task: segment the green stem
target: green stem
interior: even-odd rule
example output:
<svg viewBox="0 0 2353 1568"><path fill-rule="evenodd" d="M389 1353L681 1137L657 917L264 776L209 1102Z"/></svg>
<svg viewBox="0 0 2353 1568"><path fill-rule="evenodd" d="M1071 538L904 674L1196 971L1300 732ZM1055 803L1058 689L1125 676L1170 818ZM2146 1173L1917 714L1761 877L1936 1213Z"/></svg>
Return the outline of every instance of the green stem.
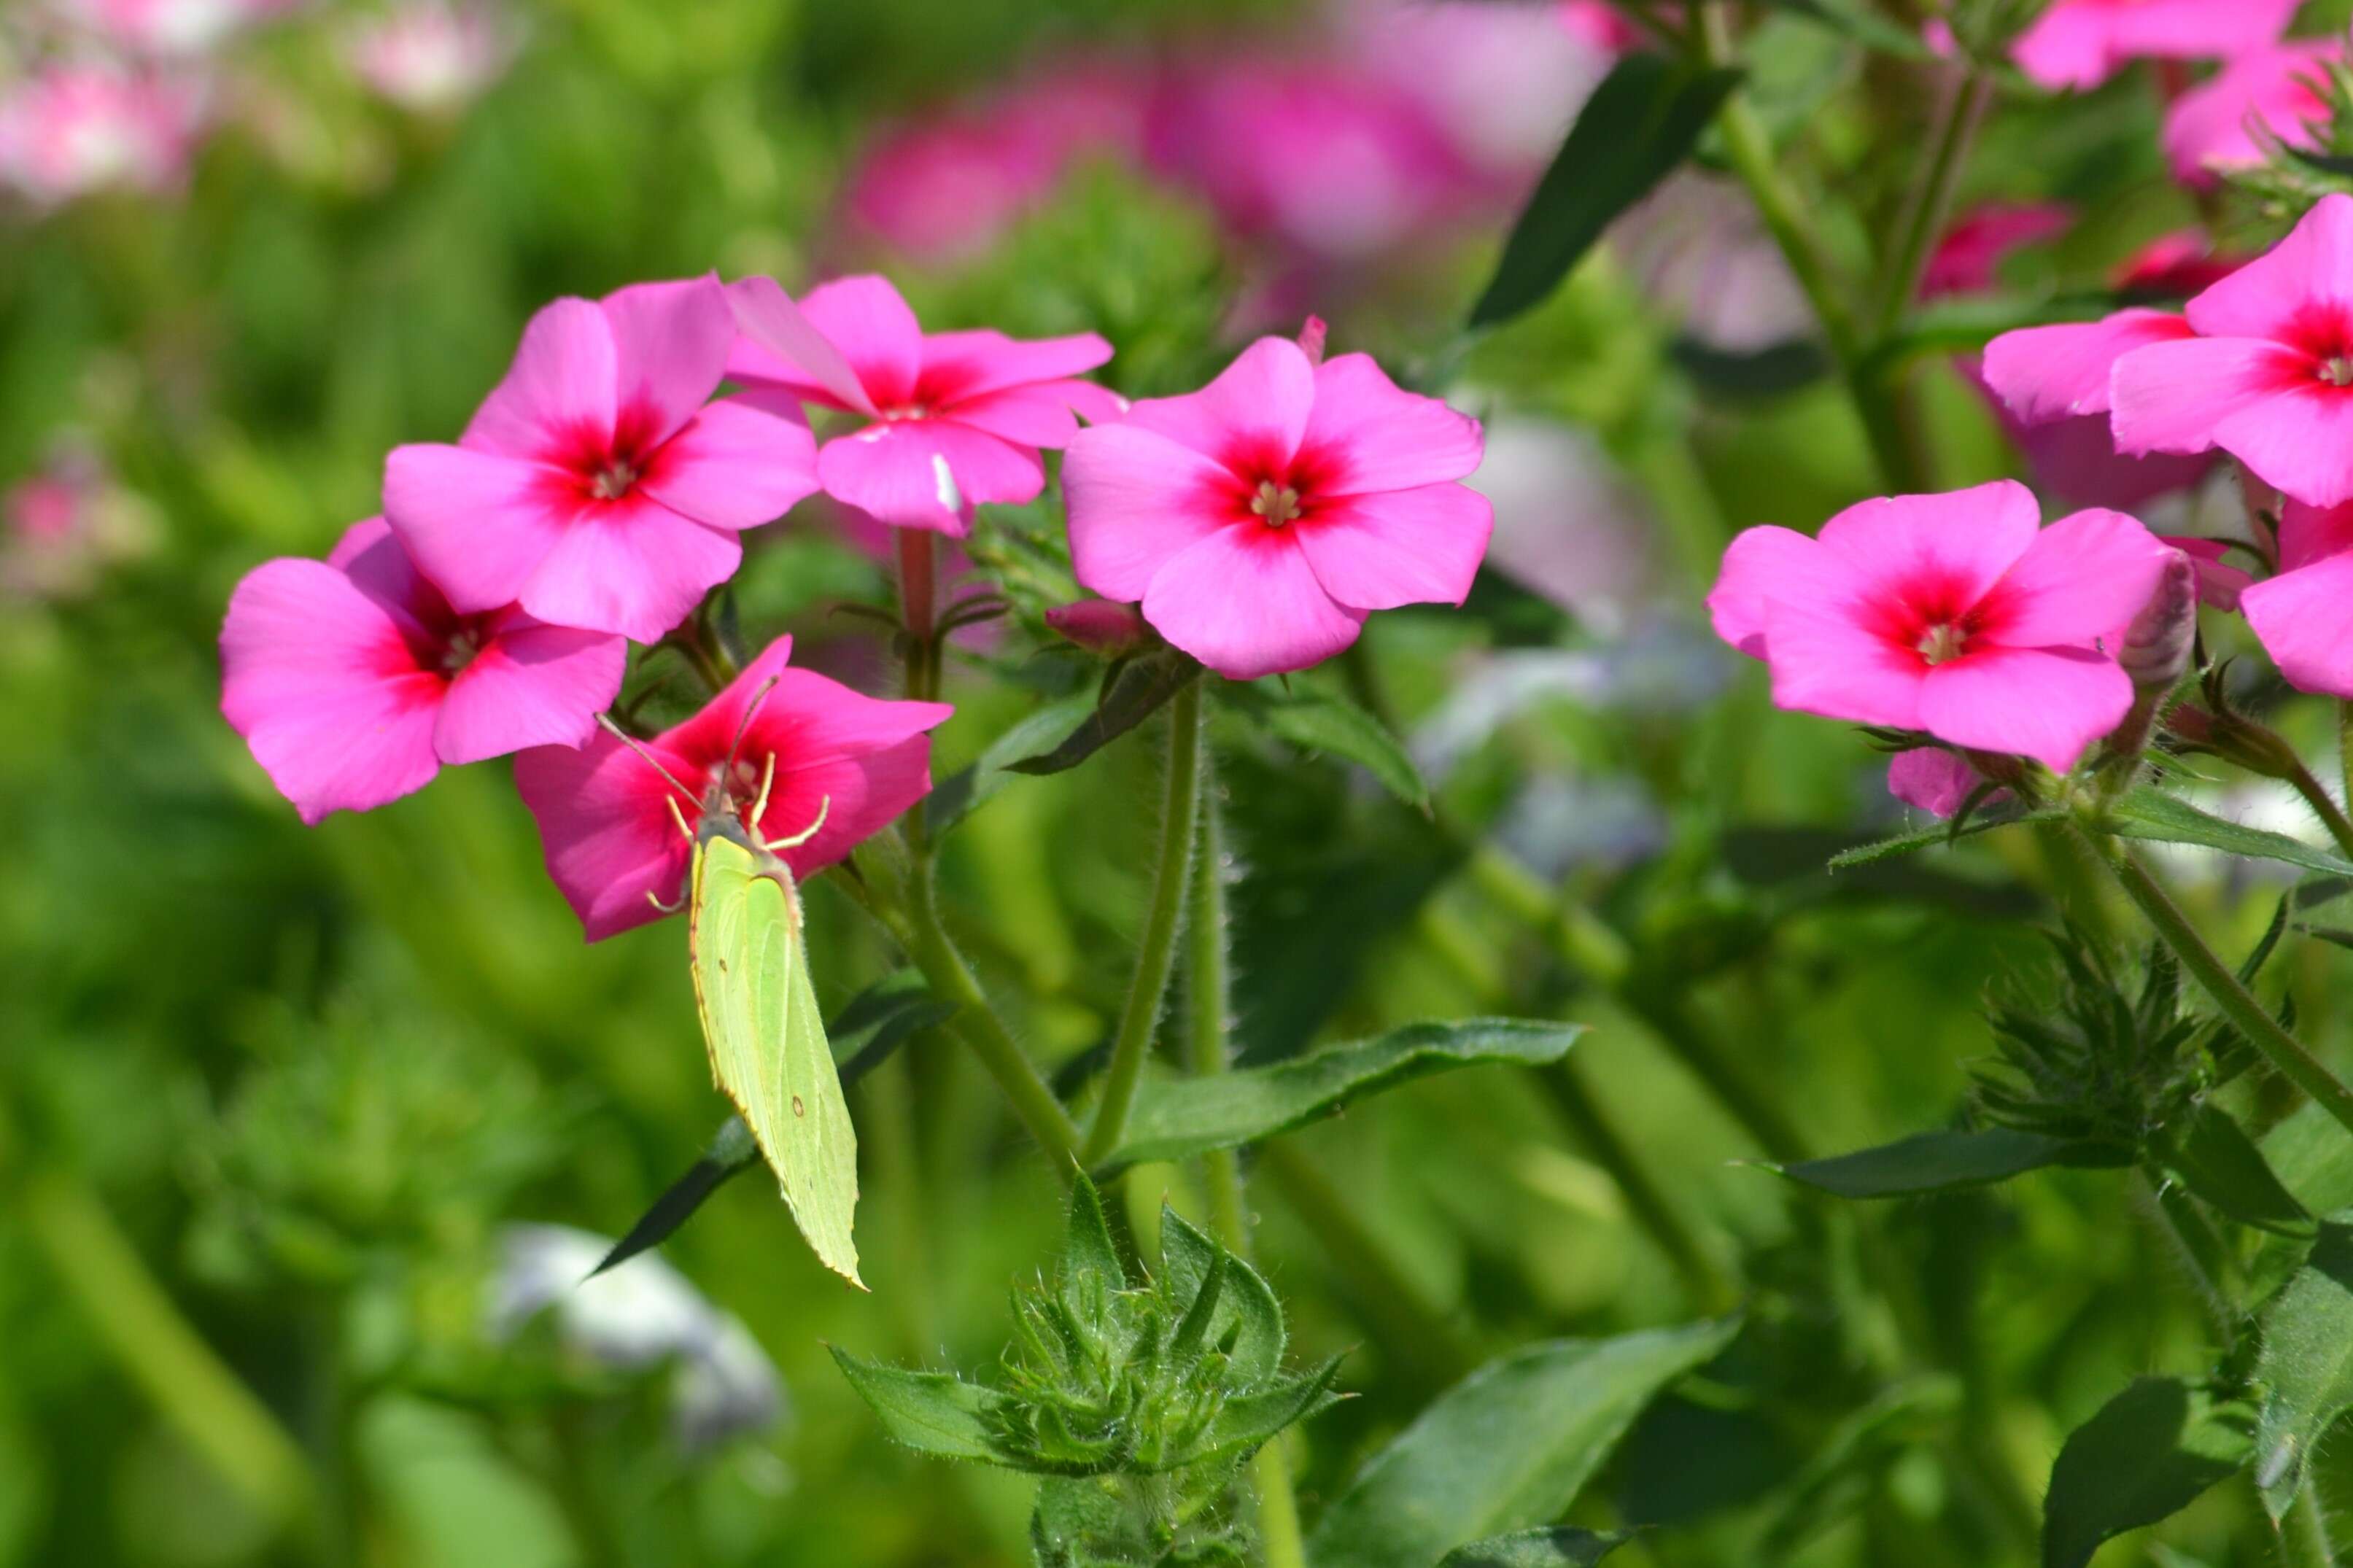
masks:
<svg viewBox="0 0 2353 1568"><path fill-rule="evenodd" d="M2171 898L2135 856L2116 840L2102 837L2105 858L2118 881L2158 934L2237 1031L2266 1057L2277 1069L2348 1131L2353 1131L2353 1092L2266 1010L2238 979L2232 970L2209 947Z"/></svg>
<svg viewBox="0 0 2353 1568"><path fill-rule="evenodd" d="M2286 775L2286 780L2306 802L2345 856L2353 858L2353 821L2306 766L2297 760Z"/></svg>
<svg viewBox="0 0 2353 1568"><path fill-rule="evenodd" d="M1188 975L1187 1054L1189 1069L1197 1076L1215 1076L1228 1070L1230 981L1223 828L1205 747L1199 763L1199 825L1187 922ZM1260 1448L1252 1459L1257 1521L1263 1568L1305 1568L1303 1539L1287 1454L1279 1436ZM1251 1251L1243 1180L1236 1151L1220 1148L1201 1156L1213 1232L1227 1249L1247 1261Z"/></svg>
<svg viewBox="0 0 2353 1568"><path fill-rule="evenodd" d="M1991 93L1991 82L1984 75L1970 69L1954 89L1926 164L1905 211L1899 244L1885 268L1875 316L1875 336L1883 340L1897 331L1915 298L1934 247L1945 225L1969 142Z"/></svg>
<svg viewBox="0 0 2353 1568"><path fill-rule="evenodd" d="M101 1342L197 1456L263 1515L281 1526L314 1531L322 1521L315 1479L301 1449L275 1417L221 1362L184 1318L98 1198L84 1184L58 1171L29 1174L15 1194L14 1210Z"/></svg>
<svg viewBox="0 0 2353 1568"><path fill-rule="evenodd" d="M1082 1150L1083 1163L1092 1166L1115 1152L1124 1135L1145 1061L1164 1005L1185 904L1199 811L1201 700L1198 682L1189 682L1171 700L1165 808L1156 874L1132 982L1115 1033L1100 1104Z"/></svg>
<svg viewBox="0 0 2353 1568"><path fill-rule="evenodd" d="M1736 89L1726 97L1716 116L1726 155L1810 303L1841 374L1862 429L1885 481L1897 491L1916 491L1925 486L1893 401L1869 371L1863 342L1840 282L1834 277L1799 198L1781 176L1768 133L1746 93ZM1727 8L1720 0L1698 5L1698 45L1702 63L1717 68L1734 64Z"/></svg>
<svg viewBox="0 0 2353 1568"><path fill-rule="evenodd" d="M2337 1568L2338 1560L2330 1539L2325 1511L2315 1485L2306 1483L2282 1522L2282 1548L2284 1559L2295 1568Z"/></svg>

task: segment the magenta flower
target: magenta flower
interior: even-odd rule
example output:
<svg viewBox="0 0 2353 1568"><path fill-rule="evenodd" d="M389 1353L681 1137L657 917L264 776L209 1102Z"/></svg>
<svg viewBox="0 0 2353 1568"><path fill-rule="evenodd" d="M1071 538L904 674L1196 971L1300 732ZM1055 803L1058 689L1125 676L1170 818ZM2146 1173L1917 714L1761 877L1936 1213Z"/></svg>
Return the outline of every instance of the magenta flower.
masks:
<svg viewBox="0 0 2353 1568"><path fill-rule="evenodd" d="M1942 747L1920 746L1899 752L1889 762L1886 787L1898 799L1941 820L1950 818L1975 790L1987 782L1963 755Z"/></svg>
<svg viewBox="0 0 2353 1568"><path fill-rule="evenodd" d="M342 39L344 60L374 94L398 108L418 114L448 113L474 99L503 75L516 50L512 30L496 14L478 5L440 0L404 0L396 8L360 19L350 26Z"/></svg>
<svg viewBox="0 0 2353 1568"><path fill-rule="evenodd" d="M1315 364L1295 342L1261 338L1199 393L1135 403L1123 421L1085 430L1072 442L1063 468L1073 566L1080 584L1110 599L1140 603L1145 618L1170 642L1232 679L1308 668L1353 644L1368 612L1415 603L1462 603L1488 543L1493 518L1487 500L1459 481L1478 467L1483 448L1480 423L1433 399L1400 391L1366 354L1347 354Z"/></svg>
<svg viewBox="0 0 2353 1568"><path fill-rule="evenodd" d="M508 374L478 411L458 445L406 445L390 454L385 475L385 515L413 557L462 613L516 604L543 621L655 641L691 613L708 590L732 576L742 558L738 531L773 521L816 488L811 435L796 413L764 410L738 398L705 404L724 375L734 325L716 278L627 287L599 302L564 298L533 316Z"/></svg>
<svg viewBox="0 0 2353 1568"><path fill-rule="evenodd" d="M549 872L594 942L659 917L648 895L673 904L683 885L691 854L671 812L672 802L691 823L712 787L723 784L747 817L773 765L766 808L749 825L765 838L789 837L826 816L817 835L783 854L797 877L805 877L839 861L930 790L928 731L953 714L947 704L870 699L815 672L787 668L792 639L780 637L697 715L642 745L694 799L689 800L644 757L609 733L597 733L585 748L544 747L523 752L516 762L517 786L540 828ZM733 767L722 780L731 744L736 744ZM759 705L747 726L744 717L756 698Z"/></svg>
<svg viewBox="0 0 2353 1568"><path fill-rule="evenodd" d="M2120 721L2132 701L2133 683L2112 656L2123 631L2148 601L2175 554L2131 517L2097 510L2079 511L2042 530L2031 493L2010 480L1953 492L1867 500L1831 518L1816 540L1780 527L1749 528L1732 542L1708 604L1719 637L1769 666L1777 707L1926 733L1955 746L2029 756L2061 773Z"/></svg>
<svg viewBox="0 0 2353 1568"><path fill-rule="evenodd" d="M2195 335L2179 315L2135 307L2094 322L2074 322L2014 331L1991 340L1979 364L1963 369L1989 392L2000 418L2045 489L2071 503L2128 507L2196 483L2212 465L2211 457L2129 456L2117 453L2108 417L2110 371L2122 354L2150 343L2176 342Z"/></svg>
<svg viewBox="0 0 2353 1568"><path fill-rule="evenodd" d="M1024 504L1042 492L1045 474L1039 448L1064 447L1078 430L1074 411L1092 420L1113 416L1122 405L1113 393L1076 377L1110 359L1111 345L1094 333L1023 342L989 330L925 334L897 289L881 277L859 275L820 285L796 305L771 279L747 278L727 290L741 333L726 368L762 406L783 408L802 402L864 417L864 426L828 441L817 456L817 478L828 495L889 523L965 536L976 504Z"/></svg>
<svg viewBox="0 0 2353 1568"><path fill-rule="evenodd" d="M2095 87L2134 58L2230 58L2269 45L2278 38L2297 9L2297 0L2057 0L2012 44L2011 58L2029 79L2052 89Z"/></svg>
<svg viewBox="0 0 2353 1568"><path fill-rule="evenodd" d="M2284 508L2279 535L2279 570L2274 576L2242 590L2239 603L2256 636L2291 685L2302 690L2353 699L2353 504L2323 509L2290 500Z"/></svg>
<svg viewBox="0 0 2353 1568"><path fill-rule="evenodd" d="M2268 484L2318 507L2353 500L2353 195L2325 196L2274 249L2191 299L2185 309L2189 334L2133 349L2116 360L2108 395L2118 449L2134 453L2227 450Z"/></svg>
<svg viewBox="0 0 2353 1568"><path fill-rule="evenodd" d="M2252 124L2261 124L2292 146L2310 148L2316 141L2315 124L2325 124L2330 113L2314 84L2324 77L2325 65L2343 58L2342 42L2328 40L2295 40L2248 53L2228 62L2216 75L2182 95L2170 105L2164 119L2163 146L2176 178L2192 185L2211 185L2219 173L2260 165L2266 156L2253 134Z"/></svg>
<svg viewBox="0 0 2353 1568"><path fill-rule="evenodd" d="M313 824L335 810L364 811L421 788L443 764L477 761L531 746L576 747L619 690L628 652L619 637L547 625L511 605L484 614L460 615L414 565L382 518L355 523L325 561L283 558L259 565L234 590L221 637L224 714L279 789Z"/></svg>
<svg viewBox="0 0 2353 1568"><path fill-rule="evenodd" d="M58 205L102 189L121 188L156 195L176 192L183 184L206 121L206 90L187 75L152 69L134 69L102 61L50 66L17 81L0 83L0 186L13 186L40 206Z"/></svg>

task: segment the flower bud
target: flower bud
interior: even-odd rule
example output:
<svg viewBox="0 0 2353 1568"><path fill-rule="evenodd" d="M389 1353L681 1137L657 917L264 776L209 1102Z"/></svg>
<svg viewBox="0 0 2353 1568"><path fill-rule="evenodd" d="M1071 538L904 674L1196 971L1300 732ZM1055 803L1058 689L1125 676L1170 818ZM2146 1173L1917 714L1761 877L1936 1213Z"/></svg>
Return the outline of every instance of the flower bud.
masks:
<svg viewBox="0 0 2353 1568"><path fill-rule="evenodd" d="M1050 626L1073 644L1107 659L1127 657L1155 638L1134 605L1103 599L1084 599L1047 609L1044 617Z"/></svg>
<svg viewBox="0 0 2353 1568"><path fill-rule="evenodd" d="M2168 563L2150 598L2126 630L2117 655L2118 662L2138 688L2168 689L2187 670L2196 636L2199 587L2196 565L2187 554L2176 552Z"/></svg>
<svg viewBox="0 0 2353 1568"><path fill-rule="evenodd" d="M1297 341L1312 364L1321 364L1324 355L1328 330L1326 322L1320 317L1311 315L1306 318Z"/></svg>

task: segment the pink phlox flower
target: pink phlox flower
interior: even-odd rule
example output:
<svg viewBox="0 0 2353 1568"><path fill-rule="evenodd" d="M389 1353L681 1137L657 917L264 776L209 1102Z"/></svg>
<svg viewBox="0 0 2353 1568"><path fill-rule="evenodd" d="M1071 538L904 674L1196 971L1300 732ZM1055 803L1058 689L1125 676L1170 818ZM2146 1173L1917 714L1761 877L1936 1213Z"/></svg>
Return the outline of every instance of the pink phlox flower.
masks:
<svg viewBox="0 0 2353 1568"><path fill-rule="evenodd" d="M385 521L375 517L353 525L326 561L284 558L265 563L244 577L231 597L220 641L224 674L222 711L272 781L311 824L337 810L364 811L421 788L445 764L472 762L529 747L576 747L619 689L628 655L619 637L547 625L512 605L484 613L459 614L412 563Z"/></svg>
<svg viewBox="0 0 2353 1568"><path fill-rule="evenodd" d="M436 0L406 0L396 8L355 21L343 37L343 58L370 90L391 104L415 113L446 113L473 100L505 73L517 46L512 30L483 5Z"/></svg>
<svg viewBox="0 0 2353 1568"><path fill-rule="evenodd" d="M2279 37L2295 14L2300 0L2056 0L2013 43L2010 57L2027 77L2048 89L2085 89L2098 85L2132 59L2147 58L2184 59L2231 58L2271 44Z"/></svg>
<svg viewBox="0 0 2353 1568"><path fill-rule="evenodd" d="M478 411L458 445L405 445L386 460L385 514L417 562L462 612L516 603L542 620L654 641L682 620L710 589L732 576L742 558L738 531L773 521L817 487L812 437L796 410L757 407L744 398L705 403L723 379L735 331L724 292L714 277L628 287L598 302L565 298L533 317L509 374Z"/></svg>
<svg viewBox="0 0 2353 1568"><path fill-rule="evenodd" d="M1041 494L1045 476L1039 448L1060 448L1078 432L1076 414L1095 421L1117 416L1124 402L1107 389L1078 377L1109 360L1112 347L1096 333L1022 342L988 330L925 333L896 289L881 277L859 275L819 285L796 304L771 279L747 278L728 289L739 331L727 372L760 406L789 410L802 402L863 418L860 427L828 439L817 455L816 476L827 494L889 523L965 536L977 504L1023 504Z"/></svg>
<svg viewBox="0 0 2353 1568"><path fill-rule="evenodd" d="M1900 752L1891 758L1887 773L1887 789L1894 797L1939 819L1949 819L1986 780L1966 757L1952 750L1936 746L1919 746ZM2010 798L2008 790L1990 793L1984 804L1989 805Z"/></svg>
<svg viewBox="0 0 2353 1568"><path fill-rule="evenodd" d="M1871 500L1835 515L1815 539L1775 526L1747 529L1732 542L1707 605L1720 637L1769 666L1777 707L1925 733L1953 745L2031 757L2063 773L2123 718L2134 688L2112 652L2176 555L2130 516L2094 509L2077 512L2042 529L2031 493L2007 480L1954 492Z"/></svg>
<svg viewBox="0 0 2353 1568"><path fill-rule="evenodd" d="M1996 287L2000 264L2019 249L2059 237L2073 224L2073 211L2063 203L1985 203L1955 220L1945 231L1924 268L1919 291L1924 299L1984 292Z"/></svg>
<svg viewBox="0 0 2353 1568"><path fill-rule="evenodd" d="M157 195L174 193L185 185L195 149L206 121L207 93L202 83L185 73L100 61L49 65L16 82L0 84L0 185L14 187L42 206L62 204L102 189L120 188Z"/></svg>
<svg viewBox="0 0 2353 1568"><path fill-rule="evenodd" d="M2353 499L2353 195L2326 195L2275 247L2190 299L2184 310L2188 330L2123 353L2114 363L2108 397L2116 445L2126 453L2228 451L2265 482L2299 500L2325 508Z"/></svg>
<svg viewBox="0 0 2353 1568"><path fill-rule="evenodd" d="M1483 447L1480 423L1435 400L1399 390L1366 353L1347 353L1314 363L1296 342L1260 339L1199 393L1137 402L1121 422L1092 427L1073 440L1063 468L1073 566L1080 584L1110 599L1140 604L1145 618L1169 641L1229 679L1242 679L1309 667L1351 645L1369 612L1415 603L1462 603L1493 531L1492 506L1461 480L1479 466Z"/></svg>
<svg viewBox="0 0 2353 1568"><path fill-rule="evenodd" d="M2249 127L2253 120L2292 146L2308 148L2316 144L2316 127L2326 123L2330 112L2316 87L2328 64L2344 58L2344 47L2339 40L2295 40L2254 50L2228 62L2217 74L2175 100L2164 116L2163 147L2176 178L2193 186L2211 186L2220 173L2260 165L2267 155Z"/></svg>
<svg viewBox="0 0 2353 1568"><path fill-rule="evenodd" d="M659 918L648 895L673 904L684 887L691 852L673 816L673 804L690 825L718 792L733 802L764 839L801 834L824 815L823 827L807 842L781 852L797 878L833 865L898 816L930 789L928 733L954 712L946 704L871 699L815 672L787 667L792 639L777 638L696 716L642 743L643 752L602 731L582 748L539 748L516 759L516 784L540 828L549 872L594 942ZM765 780L769 791L765 812L751 817Z"/></svg>
<svg viewBox="0 0 2353 1568"><path fill-rule="evenodd" d="M2278 571L2266 580L2243 588L2239 603L2256 636L2291 685L2302 690L2353 699L2353 505L2321 508L2291 500L2284 506L2278 540Z"/></svg>

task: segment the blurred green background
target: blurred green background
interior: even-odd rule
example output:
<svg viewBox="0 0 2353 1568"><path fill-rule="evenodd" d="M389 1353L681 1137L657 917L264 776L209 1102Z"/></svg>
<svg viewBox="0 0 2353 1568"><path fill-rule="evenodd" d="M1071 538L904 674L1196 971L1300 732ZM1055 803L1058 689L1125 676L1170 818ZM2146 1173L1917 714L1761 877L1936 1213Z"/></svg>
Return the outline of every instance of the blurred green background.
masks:
<svg viewBox="0 0 2353 1568"><path fill-rule="evenodd" d="M1791 1196L1662 1034L1663 995L1817 1152L1949 1121L1987 1040L1977 1003L1994 974L2033 959L2054 873L2028 842L1833 882L1822 848L1894 816L1873 757L1836 727L1770 712L1759 677L1704 639L1697 601L1732 529L1768 519L1807 528L1872 485L1857 431L1827 384L1696 353L1633 255L1598 255L1545 310L1473 345L1455 333L1509 213L1504 200L1378 264L1288 271L1169 183L1090 161L992 241L952 262L903 258L840 221L843 174L884 123L1076 48L1210 57L1308 22L1275 1L560 0L521 13L515 61L473 104L416 116L366 96L317 14L244 36L185 195L101 194L0 216L0 487L42 471L64 441L99 459L131 528L88 583L9 600L0 619L0 1564L199 1565L324 1560L453 1568L589 1563L972 1564L1025 1563L1028 1482L895 1452L831 1367L826 1343L896 1361L986 1368L1004 1339L1006 1289L1049 1254L1060 1188L973 1064L927 1037L859 1089L871 1298L824 1274L760 1181L731 1185L665 1251L696 1292L748 1328L786 1391L774 1425L693 1449L673 1429L678 1366L602 1368L548 1329L491 1336L504 1226L529 1220L616 1235L696 1155L718 1122L675 923L584 946L501 763L448 772L418 796L305 830L218 718L215 635L231 585L265 557L322 552L375 501L384 451L458 431L540 304L655 277L888 267L933 326L1104 331L1120 350L1105 376L1131 394L1189 388L1224 362L1261 289L1426 386L1575 457L1535 479L1525 547L1595 594L1547 597L1493 574L1466 612L1384 615L1344 677L1415 737L1442 801L1435 822L1238 725L1217 731L1236 849L1241 1037L1260 1058L1418 1018L1509 1011L1586 1018L1582 1085L1759 1306L1736 1357L1640 1426L1579 1517L1667 1522L1625 1562L1968 1567L2022 1560L2015 1502L1969 1490L1988 1467L2030 1504L2060 1439L2137 1371L2199 1368L2200 1310L2119 1177L2075 1172L1862 1217ZM1551 1086L1492 1069L1412 1086L1296 1139L1253 1182L1262 1264L1290 1307L1303 1362L1346 1349L1347 1403L1294 1435L1306 1510L1469 1365L1529 1338L1681 1321L1702 1312ZM1156 784L1150 736L995 797L948 849L949 919L1042 1064L1068 1065L1108 1032L1137 925ZM2162 181L2152 103L2130 79L2066 105L2004 114L1974 164L1973 195L2072 201L2078 226L2013 269L2006 288L2056 292L2191 215ZM1786 15L1760 19L1758 93L1846 244L1901 192L1873 153L1918 112L1835 36ZM882 690L889 666L830 605L888 600L881 572L815 515L764 531L738 584L747 636L793 629L817 662ZM1026 616L953 668L942 775L1050 693L1085 678ZM1958 485L2011 466L1992 420L1936 363L1923 383L1938 479ZM2164 1530L2189 1562L2258 1562L2263 1528L2243 1490L2226 1487ZM886 971L882 944L822 881L811 897L828 1005ZM977 555L1050 589L1054 512L985 521ZM1625 942L1632 980L1588 985L1547 909L1560 893ZM2243 945L2272 900L2185 861L2200 910ZM2331 949L2297 956L2311 1037L2344 1047ZM1162 1196L1197 1203L1181 1172L1141 1170L1123 1195L1143 1233ZM1924 1314L1933 1357L1894 1348L1888 1280ZM280 1524L306 1495L328 1522L316 1541Z"/></svg>

